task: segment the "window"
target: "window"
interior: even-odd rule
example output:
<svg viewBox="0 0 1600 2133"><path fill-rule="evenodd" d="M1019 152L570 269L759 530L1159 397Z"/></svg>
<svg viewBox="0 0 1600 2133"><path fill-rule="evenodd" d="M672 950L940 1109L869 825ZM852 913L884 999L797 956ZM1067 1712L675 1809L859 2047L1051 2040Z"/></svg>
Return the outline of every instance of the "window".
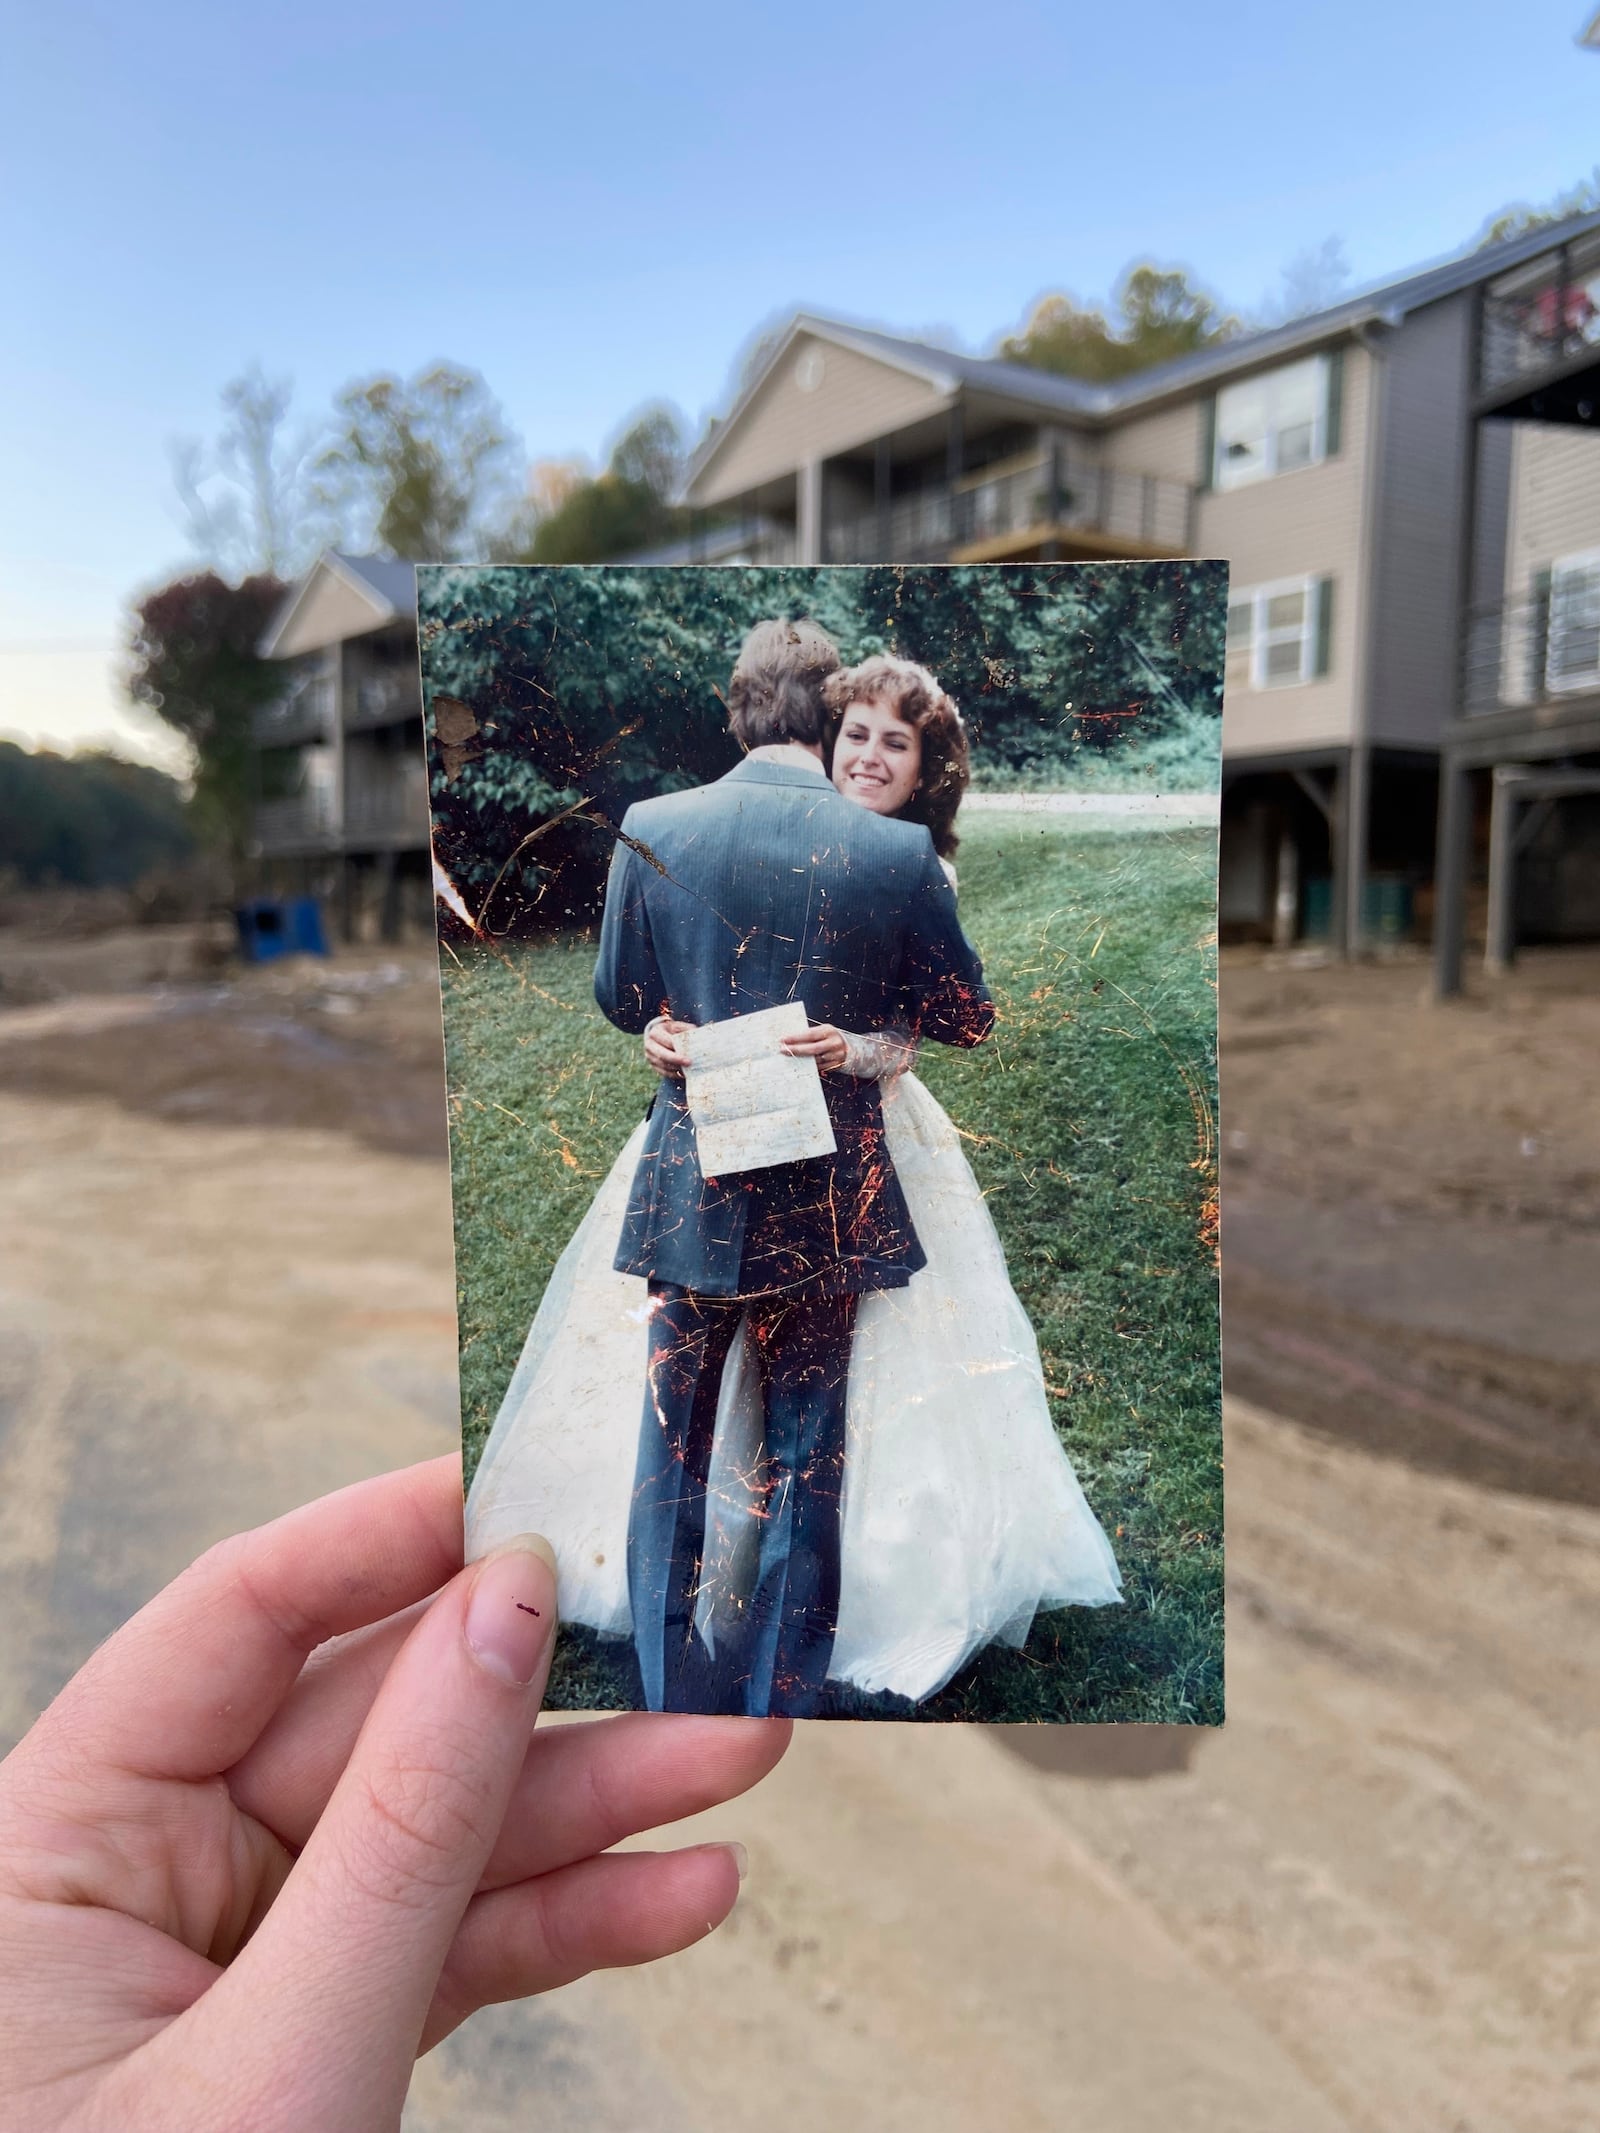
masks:
<svg viewBox="0 0 1600 2133"><path fill-rule="evenodd" d="M1261 690L1300 684L1328 673L1332 580L1302 578L1233 591L1229 601L1226 644L1227 678L1235 684Z"/></svg>
<svg viewBox="0 0 1600 2133"><path fill-rule="evenodd" d="M1545 679L1551 694L1600 687L1600 550L1556 559L1549 572L1548 619L1545 635Z"/></svg>
<svg viewBox="0 0 1600 2133"><path fill-rule="evenodd" d="M1243 381L1217 394L1212 482L1221 491L1320 462L1337 448L1336 428L1339 366L1335 356L1319 355Z"/></svg>

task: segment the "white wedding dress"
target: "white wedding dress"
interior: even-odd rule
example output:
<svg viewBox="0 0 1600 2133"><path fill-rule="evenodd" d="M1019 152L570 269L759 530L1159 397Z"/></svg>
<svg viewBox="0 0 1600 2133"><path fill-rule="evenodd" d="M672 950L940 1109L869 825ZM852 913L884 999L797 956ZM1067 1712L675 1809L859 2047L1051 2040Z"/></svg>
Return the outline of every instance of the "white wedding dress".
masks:
<svg viewBox="0 0 1600 2133"><path fill-rule="evenodd" d="M1053 1429L1034 1331L1011 1286L996 1229L949 1117L912 1072L882 1086L887 1145L928 1263L904 1288L861 1297L849 1371L840 1610L829 1678L919 1701L935 1692L992 1640L1021 1646L1039 1608L1116 1603L1121 1581L1114 1555ZM480 1461L466 1506L469 1559L524 1530L545 1533L557 1551L561 1617L616 1636L630 1633L625 1542L644 1398L648 1304L645 1282L611 1267L645 1128L640 1124L555 1267ZM718 1408L697 1622L708 1643L755 1579L762 1427L759 1380L741 1339L730 1353Z"/></svg>

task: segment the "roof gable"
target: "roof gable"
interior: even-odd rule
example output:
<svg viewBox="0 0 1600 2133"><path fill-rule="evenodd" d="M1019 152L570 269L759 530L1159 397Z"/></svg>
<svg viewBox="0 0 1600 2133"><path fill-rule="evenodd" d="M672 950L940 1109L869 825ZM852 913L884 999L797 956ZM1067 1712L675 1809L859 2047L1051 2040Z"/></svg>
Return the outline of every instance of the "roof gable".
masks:
<svg viewBox="0 0 1600 2133"><path fill-rule="evenodd" d="M960 383L942 361L942 352L907 342L894 349L871 345L873 338L801 315L794 320L752 384L693 456L686 491L695 504L712 505L792 473L800 461L844 452L939 411L951 401Z"/></svg>
<svg viewBox="0 0 1600 2133"><path fill-rule="evenodd" d="M262 658L288 659L371 632L415 613L415 574L413 566L384 558L350 557L330 549L322 554L286 599L260 643Z"/></svg>

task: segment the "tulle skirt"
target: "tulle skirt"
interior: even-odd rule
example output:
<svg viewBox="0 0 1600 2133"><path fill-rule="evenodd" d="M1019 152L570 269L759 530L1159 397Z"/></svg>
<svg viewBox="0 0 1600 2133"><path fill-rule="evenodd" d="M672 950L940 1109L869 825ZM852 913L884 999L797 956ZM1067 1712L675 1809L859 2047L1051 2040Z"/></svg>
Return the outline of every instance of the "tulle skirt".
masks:
<svg viewBox="0 0 1600 2133"><path fill-rule="evenodd" d="M840 1610L829 1678L918 1700L936 1692L986 1643L1023 1644L1038 1609L1118 1601L1119 1567L1051 1423L1035 1334L1011 1286L996 1229L948 1116L913 1073L883 1091L887 1143L928 1263L905 1288L861 1297L849 1370ZM557 1551L561 1616L609 1635L630 1633L625 1541L644 1401L649 1305L645 1282L611 1267L644 1132L642 1124L617 1160L554 1270L475 1474L466 1509L469 1559L522 1531L543 1532ZM722 1377L697 1622L710 1645L753 1584L761 1503L762 1417L755 1361L740 1338Z"/></svg>

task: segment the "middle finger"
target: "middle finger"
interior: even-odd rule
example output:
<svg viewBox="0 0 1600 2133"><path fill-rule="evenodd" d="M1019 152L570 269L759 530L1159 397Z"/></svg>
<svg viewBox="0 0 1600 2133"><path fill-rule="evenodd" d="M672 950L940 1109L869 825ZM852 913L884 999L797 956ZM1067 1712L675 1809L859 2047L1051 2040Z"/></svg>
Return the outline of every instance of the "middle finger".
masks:
<svg viewBox="0 0 1600 2133"><path fill-rule="evenodd" d="M746 1791L776 1765L791 1735L788 1721L635 1712L536 1729L482 1887L492 1889L564 1866L631 1836L702 1811ZM310 1661L274 1720L228 1778L236 1805L297 1851L309 1837L342 1771L388 1665L421 1610L415 1607L379 1626L336 1641Z"/></svg>

